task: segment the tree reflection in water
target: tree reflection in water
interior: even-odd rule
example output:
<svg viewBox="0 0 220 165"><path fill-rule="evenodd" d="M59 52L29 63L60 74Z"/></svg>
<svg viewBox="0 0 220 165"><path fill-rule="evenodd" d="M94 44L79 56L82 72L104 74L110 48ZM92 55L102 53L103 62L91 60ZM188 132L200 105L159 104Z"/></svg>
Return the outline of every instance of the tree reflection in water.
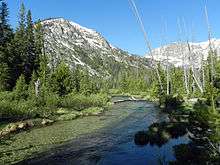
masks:
<svg viewBox="0 0 220 165"><path fill-rule="evenodd" d="M190 142L188 144L184 144L174 145L173 149L176 160L168 163L171 164L178 164L182 165L189 164L197 164L201 165L206 164L220 164L220 155L218 149L219 145L218 140L219 134L218 129L212 129L208 126L200 125L192 115L190 119L180 123L181 119L175 120L177 121L167 122L155 123L151 125L147 131L140 131L135 134L134 141L136 145L155 145L161 147L172 139L175 139L182 136L186 135L190 138Z"/></svg>

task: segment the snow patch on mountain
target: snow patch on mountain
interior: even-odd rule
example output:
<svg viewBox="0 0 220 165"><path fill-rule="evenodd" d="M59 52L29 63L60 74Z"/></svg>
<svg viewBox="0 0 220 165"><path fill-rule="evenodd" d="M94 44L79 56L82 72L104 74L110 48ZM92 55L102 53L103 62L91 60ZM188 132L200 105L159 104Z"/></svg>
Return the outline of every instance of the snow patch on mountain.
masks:
<svg viewBox="0 0 220 165"><path fill-rule="evenodd" d="M209 43L209 41L204 42L194 43L190 42L189 45L186 43L174 43L157 48L152 51L153 57L154 60L162 63L166 63L167 61L177 67L185 65L191 65L192 63L198 67L200 66L203 60L207 60L208 54L210 50ZM220 39L211 39L211 41L212 49L216 51L217 55L220 56ZM151 57L148 53L145 57L149 59L152 59L152 55ZM191 54L189 50L189 46L190 46L191 52Z"/></svg>
<svg viewBox="0 0 220 165"><path fill-rule="evenodd" d="M76 65L80 65L84 68L87 68L90 73L96 75L110 75L111 70L114 70L114 67L119 68L122 66L127 67L143 67L147 68L149 64L145 58L134 56L114 46L107 41L101 34L96 31L92 29L87 28L80 25L71 21L66 20L63 18L53 18L51 19L47 19L41 22L44 30L45 45L46 51L50 59L52 66L56 66L60 61L64 61L73 69Z"/></svg>

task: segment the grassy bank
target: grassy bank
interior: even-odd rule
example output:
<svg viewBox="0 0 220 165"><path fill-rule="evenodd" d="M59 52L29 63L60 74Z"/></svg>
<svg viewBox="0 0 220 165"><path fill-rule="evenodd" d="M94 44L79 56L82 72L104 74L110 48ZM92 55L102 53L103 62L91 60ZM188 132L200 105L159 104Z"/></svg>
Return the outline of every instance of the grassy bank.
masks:
<svg viewBox="0 0 220 165"><path fill-rule="evenodd" d="M39 127L52 124L53 122L60 121L72 120L81 117L92 115L98 115L102 113L110 100L107 94L94 94L88 95L76 94L72 93L63 97L59 97L56 95L52 95L45 98L39 98L23 100L17 100L12 92L5 92L0 94L0 115L1 121L6 121L0 124L0 137L4 137L6 135L35 127Z"/></svg>

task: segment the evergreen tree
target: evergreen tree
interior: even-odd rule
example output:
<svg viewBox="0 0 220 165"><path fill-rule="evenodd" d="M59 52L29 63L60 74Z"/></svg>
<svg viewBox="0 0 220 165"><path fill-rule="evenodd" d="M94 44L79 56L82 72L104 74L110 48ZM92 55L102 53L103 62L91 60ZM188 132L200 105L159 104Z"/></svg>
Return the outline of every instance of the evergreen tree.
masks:
<svg viewBox="0 0 220 165"><path fill-rule="evenodd" d="M50 84L53 91L54 92L58 94L59 96L63 96L66 95L72 91L72 89L73 83L71 74L69 67L63 62L61 62L57 67L54 72L51 76Z"/></svg>
<svg viewBox="0 0 220 165"><path fill-rule="evenodd" d="M28 95L30 99L32 98L36 98L35 91L35 82L36 82L38 78L36 73L34 70L33 72L30 83L29 82L28 89Z"/></svg>
<svg viewBox="0 0 220 165"><path fill-rule="evenodd" d="M31 12L29 9L27 15L27 19L26 36L26 54L24 60L24 74L27 82L29 82L31 80L31 76L34 69L36 57L35 48L35 43L34 32L34 28L32 18Z"/></svg>
<svg viewBox="0 0 220 165"><path fill-rule="evenodd" d="M13 32L10 26L8 19L9 13L7 5L4 1L0 1L1 2L0 11L0 46L4 46L11 40L13 36Z"/></svg>
<svg viewBox="0 0 220 165"><path fill-rule="evenodd" d="M35 61L34 70L38 71L37 70L39 69L40 65L41 56L45 56L44 45L43 31L42 24L41 26L40 19L36 24L34 29L35 39L35 52L36 56Z"/></svg>
<svg viewBox="0 0 220 165"><path fill-rule="evenodd" d="M40 57L40 62L38 72L39 77L41 81L41 83L46 85L47 84L50 72L50 69L48 65L48 59L46 55L44 54L43 53Z"/></svg>
<svg viewBox="0 0 220 165"><path fill-rule="evenodd" d="M16 85L15 84L16 81L24 71L24 64L25 66L24 60L26 56L26 45L27 41L26 38L26 34L25 27L26 29L25 20L25 8L23 2L20 9L19 18L19 25L16 30L14 38L12 41L11 47L9 49L10 55L11 53L11 58L9 66L11 69L10 73L11 77L10 84L12 87Z"/></svg>
<svg viewBox="0 0 220 165"><path fill-rule="evenodd" d="M9 78L9 69L6 63L2 63L1 61L0 66L0 91L3 91L9 88L8 80Z"/></svg>
<svg viewBox="0 0 220 165"><path fill-rule="evenodd" d="M12 38L13 36L13 32L8 22L8 16L9 14L7 5L4 1L0 1L1 2L0 11L0 84L0 90L8 90L10 87L9 83L10 75L10 71L9 73L10 67L9 69L10 55L8 49L9 46Z"/></svg>
<svg viewBox="0 0 220 165"><path fill-rule="evenodd" d="M27 91L28 87L25 81L25 78L23 74L19 77L19 78L16 83L15 90L14 89L15 95L17 100L26 99L28 95L27 96Z"/></svg>
<svg viewBox="0 0 220 165"><path fill-rule="evenodd" d="M81 86L80 85L81 75L80 70L78 64L75 69L73 74L74 76L74 88L76 92L80 92Z"/></svg>

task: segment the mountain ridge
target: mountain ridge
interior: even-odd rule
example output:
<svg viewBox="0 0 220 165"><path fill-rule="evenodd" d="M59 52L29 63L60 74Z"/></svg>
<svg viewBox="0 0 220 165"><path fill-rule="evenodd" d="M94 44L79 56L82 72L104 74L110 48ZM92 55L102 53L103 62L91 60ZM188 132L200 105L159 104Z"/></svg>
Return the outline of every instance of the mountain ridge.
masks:
<svg viewBox="0 0 220 165"><path fill-rule="evenodd" d="M93 75L98 75L107 76L112 74L109 68L115 67L116 69L129 67L137 68L142 67L148 68L149 66L148 60L145 58L133 55L121 49L116 47L111 44L99 33L95 30L84 27L72 21L67 20L61 17L57 18L51 18L41 21L42 27L43 25L45 44L46 52L50 59L52 66L56 66L61 60L65 62L72 68L73 68L77 65L83 66L85 68ZM116 66L112 66L113 63Z"/></svg>
<svg viewBox="0 0 220 165"><path fill-rule="evenodd" d="M179 67L185 65L189 65L192 63L192 59L195 66L200 66L203 60L207 60L208 56L209 48L209 41L205 41L203 42L189 42L190 47L191 51L191 55L190 56L188 45L187 43L178 43L178 42L165 45L152 50L154 60L159 62L164 63L167 61L167 54L168 56L168 61L169 63L175 65L173 66ZM217 55L220 55L220 39L215 39L214 37L211 41L212 49L216 51ZM148 54L144 56L149 59L152 59L152 57Z"/></svg>

